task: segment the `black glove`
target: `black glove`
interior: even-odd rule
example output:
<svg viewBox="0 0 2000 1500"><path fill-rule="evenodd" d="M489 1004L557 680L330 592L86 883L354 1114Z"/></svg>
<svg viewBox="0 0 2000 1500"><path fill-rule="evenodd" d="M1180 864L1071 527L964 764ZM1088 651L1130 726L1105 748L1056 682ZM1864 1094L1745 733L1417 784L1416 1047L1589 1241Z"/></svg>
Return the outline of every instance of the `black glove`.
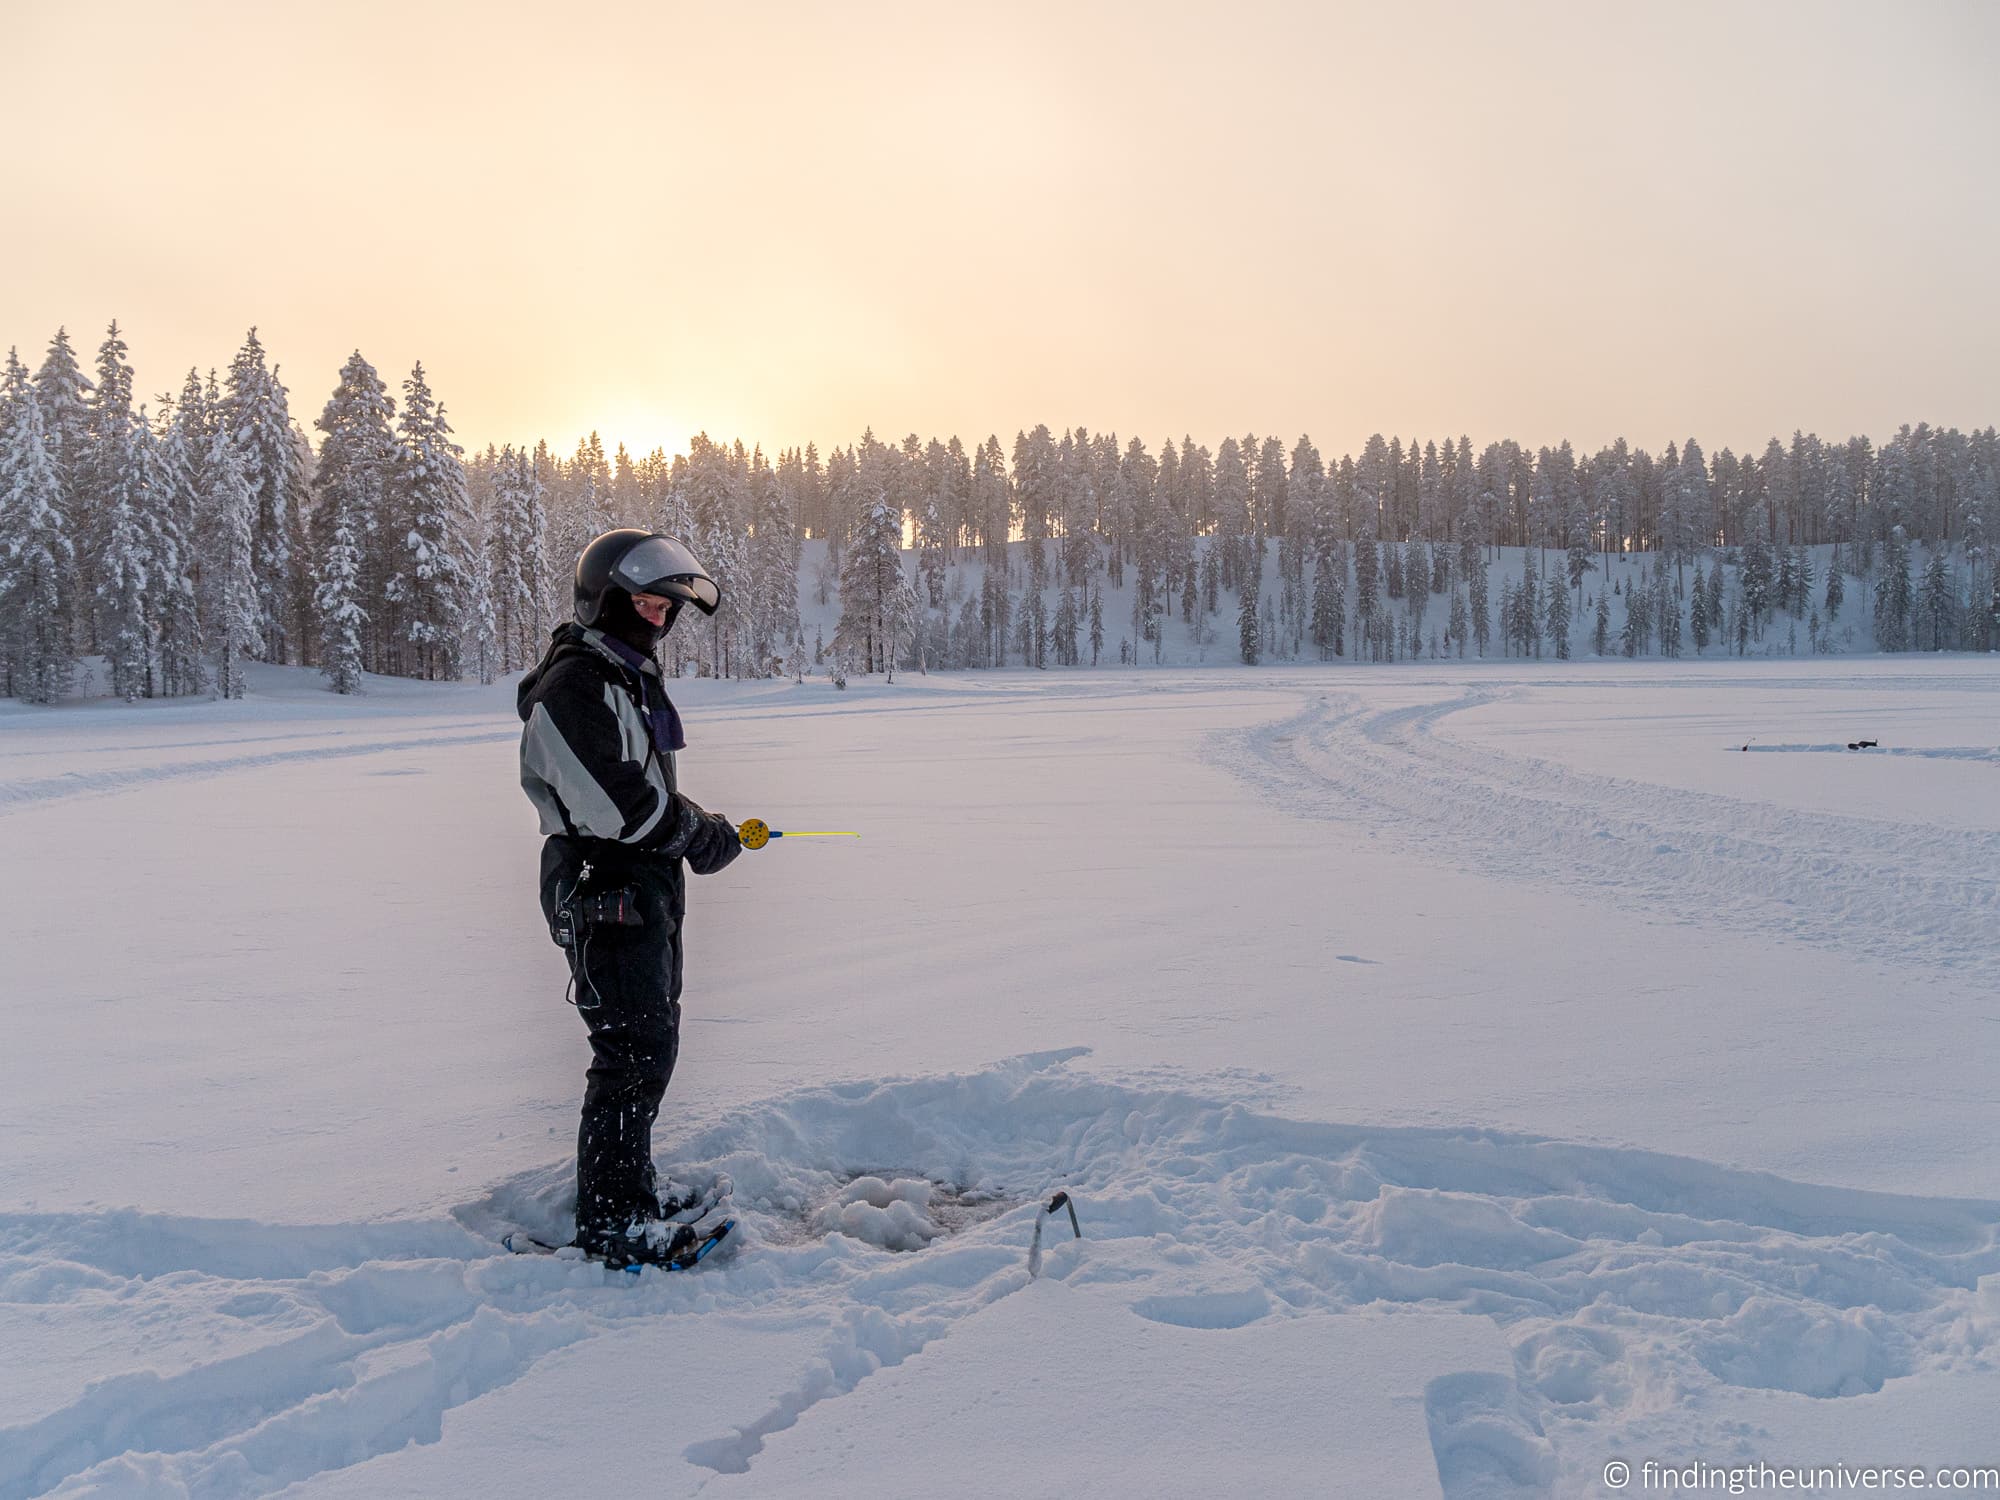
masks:
<svg viewBox="0 0 2000 1500"><path fill-rule="evenodd" d="M709 816L700 806L684 796L673 794L671 806L649 838L641 846L671 858L684 858L690 847L701 834Z"/></svg>
<svg viewBox="0 0 2000 1500"><path fill-rule="evenodd" d="M726 816L718 814L704 814L684 854L690 869L699 875L712 875L727 867L742 851L743 846L736 825Z"/></svg>

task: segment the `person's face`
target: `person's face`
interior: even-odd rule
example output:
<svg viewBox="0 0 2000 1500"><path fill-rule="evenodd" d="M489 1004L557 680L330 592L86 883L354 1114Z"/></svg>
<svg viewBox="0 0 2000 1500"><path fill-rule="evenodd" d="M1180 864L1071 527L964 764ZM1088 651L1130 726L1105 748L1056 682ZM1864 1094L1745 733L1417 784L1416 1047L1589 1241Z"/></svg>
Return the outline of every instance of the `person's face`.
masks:
<svg viewBox="0 0 2000 1500"><path fill-rule="evenodd" d="M632 595L636 612L651 625L657 628L664 627L673 608L674 601L664 597L642 593Z"/></svg>

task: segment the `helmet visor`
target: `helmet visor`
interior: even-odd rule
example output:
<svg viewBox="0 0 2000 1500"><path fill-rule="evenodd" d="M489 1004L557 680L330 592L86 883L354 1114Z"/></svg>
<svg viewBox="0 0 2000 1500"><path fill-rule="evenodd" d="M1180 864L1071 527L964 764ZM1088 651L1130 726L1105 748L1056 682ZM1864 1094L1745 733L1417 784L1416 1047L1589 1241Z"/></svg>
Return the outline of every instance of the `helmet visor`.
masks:
<svg viewBox="0 0 2000 1500"><path fill-rule="evenodd" d="M719 589L687 547L674 538L654 534L631 548L612 569L612 580L629 592L652 594L694 604L705 614L713 614L719 605Z"/></svg>

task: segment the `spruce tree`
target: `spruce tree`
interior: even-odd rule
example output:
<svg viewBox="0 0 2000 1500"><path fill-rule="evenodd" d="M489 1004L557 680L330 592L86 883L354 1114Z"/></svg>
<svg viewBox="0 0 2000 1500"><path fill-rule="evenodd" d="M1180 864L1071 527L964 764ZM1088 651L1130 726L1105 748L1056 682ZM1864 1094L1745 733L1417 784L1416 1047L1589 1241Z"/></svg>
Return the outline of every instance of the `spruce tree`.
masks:
<svg viewBox="0 0 2000 1500"><path fill-rule="evenodd" d="M369 620L362 604L363 548L355 508L337 504L329 510L329 533L317 561L314 603L320 625L320 667L335 693L349 694L361 691L363 664L363 642Z"/></svg>
<svg viewBox="0 0 2000 1500"><path fill-rule="evenodd" d="M262 605L254 569L254 555L257 500L246 476L234 425L226 421L216 424L204 466L206 488L202 497L203 615L208 622L207 635L215 661L215 690L225 698L241 698L245 692L243 661L262 653Z"/></svg>
<svg viewBox="0 0 2000 1500"><path fill-rule="evenodd" d="M1667 577L1665 557L1657 557L1655 561L1653 592L1656 614L1656 631L1661 656L1676 660L1681 654L1681 626L1680 603L1676 590L1676 581Z"/></svg>
<svg viewBox="0 0 2000 1500"><path fill-rule="evenodd" d="M253 530L253 566L259 610L257 629L261 652L271 661L285 662L295 654L294 579L295 511L303 504L304 480L293 436L285 389L274 371L266 367L264 350L254 326L230 365L220 419L232 429L232 443L256 508Z"/></svg>
<svg viewBox="0 0 2000 1500"><path fill-rule="evenodd" d="M1259 599L1257 583L1255 577L1246 577L1239 601L1239 643L1241 660L1248 665L1258 665L1262 650L1262 633L1258 612Z"/></svg>
<svg viewBox="0 0 2000 1500"><path fill-rule="evenodd" d="M63 491L38 396L14 350L10 349L0 396L0 586L0 660L10 692L27 702L47 705L67 696L74 684L76 665L70 620L64 609L63 588L74 575L74 552L63 508Z"/></svg>
<svg viewBox="0 0 2000 1500"><path fill-rule="evenodd" d="M1488 606L1488 595L1486 591L1486 558L1476 558L1466 579L1466 603L1472 612L1472 642L1477 645L1481 656L1486 656L1486 644L1492 640L1492 611Z"/></svg>
<svg viewBox="0 0 2000 1500"><path fill-rule="evenodd" d="M85 586L100 527L84 496L85 471L90 451L93 384L82 372L65 329L60 328L50 343L33 383L57 479L59 506L71 544L69 558L61 563L60 594L64 621L80 634L81 642L94 651L96 644L91 632L94 602Z"/></svg>
<svg viewBox="0 0 2000 1500"><path fill-rule="evenodd" d="M519 671L537 658L546 621L544 535L546 527L545 490L534 455L508 445L499 456L495 479L491 532L494 599L501 671Z"/></svg>
<svg viewBox="0 0 2000 1500"><path fill-rule="evenodd" d="M163 397L160 423L147 448L149 465L147 487L158 532L150 609L155 624L161 692L170 697L200 693L205 686L197 579L199 498L195 465L178 412L169 398Z"/></svg>
<svg viewBox="0 0 2000 1500"><path fill-rule="evenodd" d="M1956 621L1957 603L1944 545L1933 544L1922 578L1918 601L1918 616L1921 622L1920 639L1915 643L1923 649L1942 652L1951 641Z"/></svg>
<svg viewBox="0 0 2000 1500"><path fill-rule="evenodd" d="M443 408L434 402L420 361L402 384L404 395L388 489L388 505L406 529L393 553L386 595L398 614L402 673L435 681L461 676L468 612L476 584L475 534L461 450L452 440Z"/></svg>
<svg viewBox="0 0 2000 1500"><path fill-rule="evenodd" d="M1340 635L1340 616L1342 612L1339 583L1332 558L1322 554L1315 566L1314 588L1311 606L1311 639L1322 660L1331 659L1335 652L1335 644Z"/></svg>
<svg viewBox="0 0 2000 1500"><path fill-rule="evenodd" d="M864 437L861 458L856 470L856 482L863 491L846 551L841 579L841 613L834 639L835 650L845 653L865 674L889 665L889 623L901 577L900 555L901 521L890 503L886 453L870 432ZM1025 632L1029 625L1025 617L1020 621Z"/></svg>
<svg viewBox="0 0 2000 1500"><path fill-rule="evenodd" d="M394 404L377 372L356 349L342 365L336 388L314 425L323 435L314 474L313 530L315 601L322 669L341 693L358 689L362 669L385 669L392 650L387 634L391 622L386 590L401 537L392 526L385 495L395 458ZM349 660L348 634L354 634L359 662ZM332 597L338 619L331 618L321 596Z"/></svg>
<svg viewBox="0 0 2000 1500"><path fill-rule="evenodd" d="M52 457L66 502L73 502L76 484L88 454L93 384L81 371L65 329L58 330L33 381Z"/></svg>
<svg viewBox="0 0 2000 1500"><path fill-rule="evenodd" d="M1910 575L1909 542L1903 525L1896 525L1892 529L1883 560L1882 572L1876 584L1875 631L1878 649L1888 652L1910 650L1910 619L1914 592Z"/></svg>
<svg viewBox="0 0 2000 1500"><path fill-rule="evenodd" d="M153 549L149 510L154 498L147 489L146 430L127 410L120 431L106 424L98 430L92 456L103 523L104 547L94 570L98 595L99 638L109 668L111 693L128 701L150 693L152 666L148 603L152 586Z"/></svg>
<svg viewBox="0 0 2000 1500"><path fill-rule="evenodd" d="M1570 656L1569 622L1572 604L1567 593L1559 587L1551 586L1546 592L1544 608L1544 629L1554 655L1558 660L1568 660Z"/></svg>
<svg viewBox="0 0 2000 1500"><path fill-rule="evenodd" d="M138 453L132 441L134 373L126 360L127 346L114 319L97 353L97 380L86 405L84 441L70 472L68 516L77 556L75 608L88 648L108 656L117 696L137 696L126 692L135 671L143 676L143 663L133 668L134 655L143 656L143 630L129 614L139 605L136 594L127 600L128 612L121 620L116 601L124 577L144 574L139 519L135 511ZM124 552L121 579L107 583L105 575L114 546Z"/></svg>

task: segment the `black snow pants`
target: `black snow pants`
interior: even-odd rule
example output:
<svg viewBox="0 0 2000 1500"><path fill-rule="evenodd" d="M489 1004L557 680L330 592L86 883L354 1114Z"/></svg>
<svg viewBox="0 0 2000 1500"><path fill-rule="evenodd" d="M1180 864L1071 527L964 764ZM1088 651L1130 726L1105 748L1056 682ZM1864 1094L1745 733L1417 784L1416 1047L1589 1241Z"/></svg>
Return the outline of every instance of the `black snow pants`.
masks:
<svg viewBox="0 0 2000 1500"><path fill-rule="evenodd" d="M678 1056L685 880L681 860L631 850L607 840L556 835L546 840L541 865L540 904L553 924L558 905L580 887L585 894L630 890L641 925L579 924L570 958L577 1009L588 1027L592 1049L578 1135L576 1223L580 1244L659 1214L650 1132Z"/></svg>

